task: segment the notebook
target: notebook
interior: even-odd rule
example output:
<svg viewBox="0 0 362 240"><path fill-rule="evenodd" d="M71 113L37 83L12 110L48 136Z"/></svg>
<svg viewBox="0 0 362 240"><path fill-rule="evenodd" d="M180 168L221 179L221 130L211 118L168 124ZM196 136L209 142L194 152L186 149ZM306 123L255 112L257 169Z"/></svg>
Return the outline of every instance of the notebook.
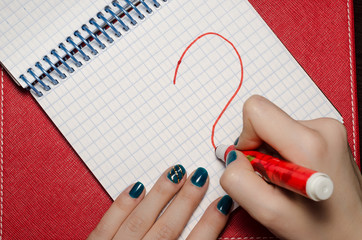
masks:
<svg viewBox="0 0 362 240"><path fill-rule="evenodd" d="M180 66L176 86L172 82L175 69L182 52L195 38L206 32L216 32L230 40L239 51L243 62L244 81L242 88L215 128L215 143L233 143L242 128L241 108L246 99L253 94L261 94L277 104L296 119L307 119L319 117L331 117L342 120L339 114L247 1L190 1L181 3L170 1L123 2L95 1L91 3L73 3L74 7L68 8L61 2L43 3L27 2L17 24L11 19L11 4L3 3L1 14L1 47L1 63L21 86L29 88L34 97L67 139L113 199L128 185L139 180L149 189L163 171L172 164L181 163L190 172L199 166L206 167L210 176L210 185L206 196L182 236L186 236L211 201L224 194L218 183L223 170L222 164L216 161L210 139L212 125L239 83L241 71L239 60L230 45L217 36L208 36L198 41L187 53ZM32 29L37 23L47 21L47 17L37 19L45 13L56 17L40 28ZM103 17L114 25L105 31L102 26L106 23ZM29 41L34 33L42 34L35 43ZM89 33L106 31L90 40ZM39 9L43 14L35 13L30 9ZM58 47L63 42L66 51ZM53 9L59 10L57 16ZM111 20L114 13L116 21ZM137 22L134 26L131 19ZM122 34L118 38L117 31Z"/></svg>

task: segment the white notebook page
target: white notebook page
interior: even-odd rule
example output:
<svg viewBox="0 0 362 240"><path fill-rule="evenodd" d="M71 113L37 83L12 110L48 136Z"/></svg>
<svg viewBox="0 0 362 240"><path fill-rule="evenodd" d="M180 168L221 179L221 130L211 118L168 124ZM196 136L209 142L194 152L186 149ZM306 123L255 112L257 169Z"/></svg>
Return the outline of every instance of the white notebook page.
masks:
<svg viewBox="0 0 362 240"><path fill-rule="evenodd" d="M180 67L176 85L172 84L175 68L184 49L198 36L206 32L217 32L233 42L240 53L244 64L244 83L239 93L217 125L215 132L215 143L232 144L239 135L242 128L242 109L244 101L253 94L263 95L278 105L295 119L308 119L322 117L331 117L341 120L340 115L324 96L247 1L236 0L180 1L170 0L157 9L150 16L144 12L146 19L142 21L128 33L103 50L80 68L48 92L43 91L44 97L35 97L113 199L127 186L140 180L149 190L166 168L178 163L183 165L189 174L198 167L204 167L209 171L210 184L206 195L184 232L182 238L187 235L210 203L224 193L219 184L219 179L224 169L223 163L216 160L210 138L212 125L226 103L234 92L240 80L240 63L232 47L217 36L207 36L199 40L187 53Z"/></svg>
<svg viewBox="0 0 362 240"><path fill-rule="evenodd" d="M58 44L65 41L67 36L73 36L74 31L89 21L91 15L93 17L110 2L107 0L53 0L49 1L43 0L0 0L0 60L9 71L12 76L24 87L27 85L19 79L19 76L26 73L29 67L40 73L34 66L35 62L40 60L46 55L53 59L57 59L49 53L53 49L57 49L64 56L64 52L58 48ZM32 81L33 77L28 79Z"/></svg>

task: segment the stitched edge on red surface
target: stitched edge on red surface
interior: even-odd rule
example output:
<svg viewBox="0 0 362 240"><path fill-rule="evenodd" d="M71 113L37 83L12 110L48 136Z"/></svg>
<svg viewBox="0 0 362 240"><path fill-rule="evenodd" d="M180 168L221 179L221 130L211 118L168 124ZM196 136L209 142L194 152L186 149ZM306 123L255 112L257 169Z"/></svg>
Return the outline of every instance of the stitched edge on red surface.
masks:
<svg viewBox="0 0 362 240"><path fill-rule="evenodd" d="M3 233L3 123L4 118L3 113L4 113L3 109L4 105L4 94L3 90L4 86L4 73L2 67L1 69L1 115L1 120L0 139L1 143L0 150L0 239L2 239Z"/></svg>
<svg viewBox="0 0 362 240"><path fill-rule="evenodd" d="M350 5L349 0L347 0L347 9L348 27L348 31L349 51L349 56L350 76L350 82L351 96L351 100L352 120L352 126L353 146L353 155L355 159L357 159L356 140L355 118L355 113L354 94L354 89L353 74L352 55L352 49L351 30L351 20L352 20L350 16Z"/></svg>
<svg viewBox="0 0 362 240"><path fill-rule="evenodd" d="M355 111L353 83L353 76L352 55L352 51L351 28L350 5L349 0L346 0L347 6L348 30L349 52L350 77L351 100L352 120L352 124L353 132L352 130L353 142L353 154L356 160L357 158L355 124ZM3 133L4 115L3 117L4 97L3 91L4 85L4 73L2 68L1 71L1 120L0 139L1 143L0 150L0 171L1 169L0 176L0 239L2 239L3 233ZM278 239L275 237L227 237L223 238L217 238L221 240L238 240L261 239Z"/></svg>

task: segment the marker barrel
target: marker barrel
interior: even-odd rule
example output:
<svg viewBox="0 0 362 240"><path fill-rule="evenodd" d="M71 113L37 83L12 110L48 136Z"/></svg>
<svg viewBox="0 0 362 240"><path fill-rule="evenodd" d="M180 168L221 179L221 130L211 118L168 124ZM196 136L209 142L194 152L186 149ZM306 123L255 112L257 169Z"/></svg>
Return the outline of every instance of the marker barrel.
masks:
<svg viewBox="0 0 362 240"><path fill-rule="evenodd" d="M256 151L241 151L248 159L252 165L255 171L267 181L284 188L292 191L316 201L325 200L329 198L333 191L333 184L328 175L285 161L279 159ZM220 159L225 161L229 152L236 149L234 146L229 146L221 145L216 148L216 156Z"/></svg>

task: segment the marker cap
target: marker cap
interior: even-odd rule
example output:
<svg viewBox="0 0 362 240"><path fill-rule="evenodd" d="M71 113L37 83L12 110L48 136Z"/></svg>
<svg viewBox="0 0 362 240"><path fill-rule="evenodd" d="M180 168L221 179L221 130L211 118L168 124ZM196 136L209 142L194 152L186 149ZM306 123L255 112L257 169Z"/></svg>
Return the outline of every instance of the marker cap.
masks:
<svg viewBox="0 0 362 240"><path fill-rule="evenodd" d="M316 201L326 200L327 199L332 195L333 191L333 183L331 179L326 174L317 172L313 174L312 174L308 180L307 179L306 189L307 195L312 199Z"/></svg>
<svg viewBox="0 0 362 240"><path fill-rule="evenodd" d="M227 150L229 147L229 145L226 145L222 144L218 146L217 145L215 152L216 157L221 160L223 161L227 160L225 158L225 154Z"/></svg>

